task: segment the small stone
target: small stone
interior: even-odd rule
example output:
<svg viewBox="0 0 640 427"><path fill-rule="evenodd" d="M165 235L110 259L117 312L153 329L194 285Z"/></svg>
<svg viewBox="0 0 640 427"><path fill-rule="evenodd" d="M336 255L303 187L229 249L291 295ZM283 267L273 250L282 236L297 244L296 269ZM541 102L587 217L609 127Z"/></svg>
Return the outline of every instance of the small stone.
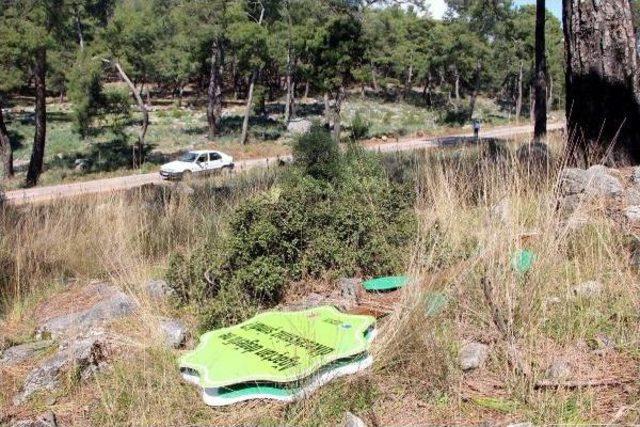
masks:
<svg viewBox="0 0 640 427"><path fill-rule="evenodd" d="M19 363L34 356L38 353L50 347L55 343L51 340L43 340L11 347L5 350L0 358L0 365L11 366Z"/></svg>
<svg viewBox="0 0 640 427"><path fill-rule="evenodd" d="M498 203L491 207L491 216L497 219L503 223L506 224L511 220L512 216L512 212L511 205L508 199L503 199Z"/></svg>
<svg viewBox="0 0 640 427"><path fill-rule="evenodd" d="M640 167L635 167L633 170L632 179L635 184L640 184Z"/></svg>
<svg viewBox="0 0 640 427"><path fill-rule="evenodd" d="M358 278L340 278L338 283L342 298L351 300L355 301L357 298L358 288L361 286L362 280Z"/></svg>
<svg viewBox="0 0 640 427"><path fill-rule="evenodd" d="M145 289L146 293L152 298L158 300L165 299L171 297L175 295L175 290L169 286L169 285L166 281L161 279L151 280L146 284Z"/></svg>
<svg viewBox="0 0 640 427"><path fill-rule="evenodd" d="M472 342L464 345L459 352L459 361L461 368L465 371L473 370L481 367L484 363L488 355L489 347L484 344L476 342Z"/></svg>
<svg viewBox="0 0 640 427"><path fill-rule="evenodd" d="M186 340L187 334L187 330L185 326L179 320L173 319L165 319L160 322L160 326L164 339L165 343L168 347L176 349L181 348L184 344Z"/></svg>
<svg viewBox="0 0 640 427"><path fill-rule="evenodd" d="M74 162L74 170L78 172L83 172L88 170L90 165L90 160L88 159L76 159Z"/></svg>
<svg viewBox="0 0 640 427"><path fill-rule="evenodd" d="M568 379L571 375L571 368L568 362L562 359L554 360L547 370L546 376L550 379L558 380L561 379Z"/></svg>
<svg viewBox="0 0 640 427"><path fill-rule="evenodd" d="M640 205L635 205L637 206L631 206L625 209L625 215L628 220L635 223L640 221Z"/></svg>
<svg viewBox="0 0 640 427"><path fill-rule="evenodd" d="M589 281L581 284L573 288L573 294L577 297L589 298L593 298L597 297L601 295L603 291L603 286L600 282L594 281Z"/></svg>
<svg viewBox="0 0 640 427"><path fill-rule="evenodd" d="M345 415L345 419L343 425L343 427L367 427L365 422L360 418L354 414L348 411Z"/></svg>

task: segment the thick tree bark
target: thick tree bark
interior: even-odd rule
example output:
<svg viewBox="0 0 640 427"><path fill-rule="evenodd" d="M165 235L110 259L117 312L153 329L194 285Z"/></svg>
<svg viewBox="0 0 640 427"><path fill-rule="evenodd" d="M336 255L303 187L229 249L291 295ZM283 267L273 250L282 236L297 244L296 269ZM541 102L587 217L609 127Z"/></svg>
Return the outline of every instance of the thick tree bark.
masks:
<svg viewBox="0 0 640 427"><path fill-rule="evenodd" d="M34 81L35 79L35 93L36 97L35 104L35 131L33 147L28 169L26 180L27 187L31 187L36 185L43 169L43 163L46 140L46 72L47 64L47 51L45 46L36 49L35 54Z"/></svg>
<svg viewBox="0 0 640 427"><path fill-rule="evenodd" d="M478 58L476 65L474 76L474 85L473 90L471 96L469 107L469 122L473 119L478 94L480 87L482 64Z"/></svg>
<svg viewBox="0 0 640 427"><path fill-rule="evenodd" d="M340 142L341 128L341 108L346 95L344 87L341 86L338 91L335 100L333 112L334 121L333 128L333 139L338 143Z"/></svg>
<svg viewBox="0 0 640 427"><path fill-rule="evenodd" d="M523 101L523 89L524 67L524 61L521 61L520 66L517 85L517 92L516 109L515 113L516 117L516 123L519 123L521 118Z"/></svg>
<svg viewBox="0 0 640 427"><path fill-rule="evenodd" d="M256 69L252 72L251 79L249 85L249 89L247 98L246 103L245 113L243 122L241 138L241 144L246 144L248 140L249 123L253 102L253 98L255 86L260 70ZM261 9L260 16L258 22L258 26L261 26L263 21L265 12L265 8L263 6Z"/></svg>
<svg viewBox="0 0 640 427"><path fill-rule="evenodd" d="M2 162L3 170L3 178L9 178L13 177L14 173L13 166L13 154L9 136L4 120L2 109L2 105L0 102L0 157Z"/></svg>
<svg viewBox="0 0 640 427"><path fill-rule="evenodd" d="M535 66L534 89L535 93L534 130L534 141L540 142L546 138L547 130L547 68L545 40L546 14L546 9L545 0L537 0L536 19L536 37L535 60Z"/></svg>
<svg viewBox="0 0 640 427"><path fill-rule="evenodd" d="M582 0L564 0L564 28L567 65L566 82L566 108L568 129L572 137L568 149L569 161L576 163L590 163L613 159L640 163L640 94L638 80L638 55L636 49L636 36L633 23L631 6L629 0L586 1Z"/></svg>
<svg viewBox="0 0 640 427"><path fill-rule="evenodd" d="M147 107L144 102L141 95L122 67L116 60L114 66L122 78L129 87L130 91L137 103L138 107L142 114L143 118L141 126L139 130L137 144L132 157L132 166L136 168L140 167L144 161L144 154L145 138L149 123L149 115Z"/></svg>
<svg viewBox="0 0 640 427"><path fill-rule="evenodd" d="M223 58L221 41L217 39L213 41L211 51L211 66L209 82L207 94L207 110L208 132L208 138L210 141L215 139L218 134L220 125L220 120L222 109L222 96L223 90L222 85L223 83L221 70L223 66Z"/></svg>

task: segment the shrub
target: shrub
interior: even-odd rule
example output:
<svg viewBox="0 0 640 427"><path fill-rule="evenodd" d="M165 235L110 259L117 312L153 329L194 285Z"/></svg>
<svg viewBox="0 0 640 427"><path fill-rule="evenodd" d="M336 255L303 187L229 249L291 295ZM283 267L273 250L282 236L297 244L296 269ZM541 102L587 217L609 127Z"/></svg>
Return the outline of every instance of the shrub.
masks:
<svg viewBox="0 0 640 427"><path fill-rule="evenodd" d="M351 123L351 135L353 140L361 140L367 138L369 134L369 130L371 126L370 122L364 119L360 112L357 112L354 117Z"/></svg>
<svg viewBox="0 0 640 427"><path fill-rule="evenodd" d="M205 244L186 255L174 255L169 269L168 280L185 301L198 301L203 328L219 327L242 320L244 315L279 302L288 282L300 280L345 275L371 276L398 273L404 270L402 250L413 238L416 228L413 206L415 192L411 186L390 181L379 160L371 154L352 148L343 157L338 150L326 157L317 152L311 142L333 149L323 132L315 129L309 138L300 138L297 148L297 166L290 169L270 190L242 201L228 221L226 237L216 234L217 244ZM207 270L217 292L208 292L210 285L203 278ZM312 157L320 159L318 165L311 162Z"/></svg>
<svg viewBox="0 0 640 427"><path fill-rule="evenodd" d="M308 133L300 136L295 142L293 149L293 153L295 161L302 169L304 173L314 178L322 180L334 180L339 176L341 167L340 163L341 159L341 153L338 145L333 139L328 131L322 126L318 124L314 124Z"/></svg>

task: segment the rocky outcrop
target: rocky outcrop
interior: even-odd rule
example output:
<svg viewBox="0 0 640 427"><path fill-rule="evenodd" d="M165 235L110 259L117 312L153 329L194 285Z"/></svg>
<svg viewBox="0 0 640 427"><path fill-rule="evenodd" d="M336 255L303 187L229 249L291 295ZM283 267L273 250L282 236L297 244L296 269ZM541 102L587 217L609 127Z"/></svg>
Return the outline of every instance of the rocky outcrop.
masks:
<svg viewBox="0 0 640 427"><path fill-rule="evenodd" d="M98 326L101 326L119 318L131 315L135 312L137 305L133 299L124 293L112 287L109 292L105 292L103 299L86 309L81 311L57 316L46 320L39 326L38 331L40 336L50 335L57 338L64 336L81 335Z"/></svg>
<svg viewBox="0 0 640 427"><path fill-rule="evenodd" d="M97 333L92 336L63 344L56 354L31 371L27 376L20 394L14 397L13 404L20 405L37 392L46 390L51 391L57 388L63 373L75 369L81 379L86 379L103 366L103 352L106 342L106 336L101 333Z"/></svg>
<svg viewBox="0 0 640 427"><path fill-rule="evenodd" d="M45 350L55 345L53 340L42 340L11 347L2 352L0 358L0 366L9 366L16 365L35 356Z"/></svg>

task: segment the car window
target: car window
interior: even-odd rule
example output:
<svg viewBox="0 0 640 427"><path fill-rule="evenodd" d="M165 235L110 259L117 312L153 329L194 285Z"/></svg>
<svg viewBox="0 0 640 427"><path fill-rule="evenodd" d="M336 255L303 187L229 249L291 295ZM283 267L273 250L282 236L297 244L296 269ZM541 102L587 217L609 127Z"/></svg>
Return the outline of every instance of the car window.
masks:
<svg viewBox="0 0 640 427"><path fill-rule="evenodd" d="M220 154L215 152L211 152L210 155L211 160L220 160L222 158Z"/></svg>
<svg viewBox="0 0 640 427"><path fill-rule="evenodd" d="M181 161L190 163L194 161L195 161L197 154L190 152L186 153L180 158Z"/></svg>
<svg viewBox="0 0 640 427"><path fill-rule="evenodd" d="M200 163L203 163L208 162L207 154L203 154L198 158L198 162Z"/></svg>

